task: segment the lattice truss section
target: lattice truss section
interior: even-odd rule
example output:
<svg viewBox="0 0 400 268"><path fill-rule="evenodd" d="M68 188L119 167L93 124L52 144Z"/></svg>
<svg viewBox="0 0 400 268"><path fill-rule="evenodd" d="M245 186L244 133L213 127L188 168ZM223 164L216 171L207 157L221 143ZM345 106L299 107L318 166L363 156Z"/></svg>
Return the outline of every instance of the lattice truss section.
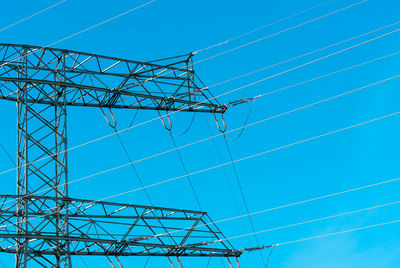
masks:
<svg viewBox="0 0 400 268"><path fill-rule="evenodd" d="M61 254L79 255L136 256L186 256L237 257L241 255L241 251L235 250L229 242L224 240L224 237L205 212L116 203L64 198L60 199L49 197L35 197L25 198L25 202L32 206L43 207L53 207L58 203L62 204L59 213L51 215L52 209L43 209L38 213L29 212L29 223L36 227L25 234L20 234L14 220L18 215L17 203L18 196L8 195L1 195L0 200L0 252L17 253L18 241L22 236L30 241L30 249L26 253L31 256L38 255L45 259L53 257L56 244L69 240L69 248L62 249ZM44 218L64 217L68 214L70 230L68 235L55 236L52 230L48 231L48 225ZM68 203L68 210L64 209Z"/></svg>
<svg viewBox="0 0 400 268"><path fill-rule="evenodd" d="M147 62L142 62L62 49L46 48L24 45L0 44L0 99L17 100L18 84L25 83L29 91L29 100L36 103L53 104L52 99L54 88L61 87L66 89L66 101L67 105L158 110L174 110L223 113L227 107L218 103L198 78L192 68L192 54ZM20 76L21 69L25 69L26 78ZM54 79L55 75L59 79Z"/></svg>
<svg viewBox="0 0 400 268"><path fill-rule="evenodd" d="M74 51L22 45L0 44L0 99L16 101L18 110L17 127L17 196L0 196L0 252L16 253L16 267L25 267L29 263L37 263L44 267L72 267L71 256L78 255L149 256L239 256L242 252L234 250L230 244L222 241L215 244L210 242L221 239L222 235L214 225L207 225L208 216L201 212L72 199L68 196L67 147L67 106L134 109L220 113L225 112L227 106L219 104L196 76L192 67L192 54L149 62L140 62ZM173 232L183 228L184 232Z"/></svg>

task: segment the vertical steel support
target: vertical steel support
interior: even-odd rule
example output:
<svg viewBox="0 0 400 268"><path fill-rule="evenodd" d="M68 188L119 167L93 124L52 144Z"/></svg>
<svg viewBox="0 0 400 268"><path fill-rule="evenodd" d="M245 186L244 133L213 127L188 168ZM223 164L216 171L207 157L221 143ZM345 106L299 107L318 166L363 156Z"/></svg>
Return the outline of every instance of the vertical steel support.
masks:
<svg viewBox="0 0 400 268"><path fill-rule="evenodd" d="M17 211L17 234L44 234L51 233L57 236L69 236L68 217L68 205L59 199L36 199L31 196L47 196L61 198L68 198L67 175L67 169L66 96L66 89L62 86L50 87L20 82L18 88L17 109L18 113L17 148L18 167L17 174L17 195L22 197L18 200ZM16 267L26 267L29 262L38 262L44 267L71 267L69 242L64 240L36 242L21 238L18 244L16 258ZM54 81L65 82L65 60L62 52L58 57L57 72L54 72ZM23 67L19 69L19 77L22 79L32 77L27 68L27 56L22 56ZM55 250L54 256L40 256L40 249L44 244L51 245ZM29 101L31 95L39 96L44 100L50 102L50 106ZM45 160L37 161L45 157ZM37 217L45 214L45 217Z"/></svg>

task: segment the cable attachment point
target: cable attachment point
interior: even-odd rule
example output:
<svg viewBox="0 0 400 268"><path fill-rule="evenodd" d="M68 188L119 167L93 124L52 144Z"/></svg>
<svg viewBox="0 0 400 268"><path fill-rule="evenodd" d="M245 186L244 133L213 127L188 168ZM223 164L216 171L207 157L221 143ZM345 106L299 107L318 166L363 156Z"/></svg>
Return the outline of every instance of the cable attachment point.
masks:
<svg viewBox="0 0 400 268"><path fill-rule="evenodd" d="M157 111L159 115L159 117L164 127L167 131L171 132L171 130L173 126L172 122L169 115L169 114L167 110L166 113L163 117L160 112L161 111ZM165 115L167 117L168 121L168 126L164 120Z"/></svg>
<svg viewBox="0 0 400 268"><path fill-rule="evenodd" d="M259 95L254 97L248 98L246 98L230 102L227 104L225 105L228 107L232 107L242 104L247 103L261 97L263 95Z"/></svg>
<svg viewBox="0 0 400 268"><path fill-rule="evenodd" d="M216 113L213 113L214 118L218 129L221 133L225 133L226 131L226 125L224 117L224 115L225 114L221 113L222 128L221 125L216 116Z"/></svg>
<svg viewBox="0 0 400 268"><path fill-rule="evenodd" d="M108 108L112 121L109 119L106 113L103 109L104 108L100 106L100 109L108 125L115 130L116 130L117 124L117 122L113 113L111 109L112 108Z"/></svg>

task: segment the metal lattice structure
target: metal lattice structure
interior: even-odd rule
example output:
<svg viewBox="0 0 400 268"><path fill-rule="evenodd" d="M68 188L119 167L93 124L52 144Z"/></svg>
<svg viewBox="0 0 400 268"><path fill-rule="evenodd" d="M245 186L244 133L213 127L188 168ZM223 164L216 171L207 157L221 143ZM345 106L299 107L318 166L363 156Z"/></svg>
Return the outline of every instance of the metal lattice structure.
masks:
<svg viewBox="0 0 400 268"><path fill-rule="evenodd" d="M211 248L208 242L223 239L223 235L211 222L205 212L85 200L68 197L67 143L67 106L89 107L220 113L225 112L226 106L220 105L198 79L193 69L192 54L148 62L140 62L62 49L44 48L24 45L0 44L0 99L16 101L18 113L17 146L17 195L0 195L0 252L16 254L16 267L26 267L30 262L46 267L71 267L71 256L79 255L126 256L213 256L238 257L242 253L227 242L213 243ZM185 230L178 233L179 228Z"/></svg>

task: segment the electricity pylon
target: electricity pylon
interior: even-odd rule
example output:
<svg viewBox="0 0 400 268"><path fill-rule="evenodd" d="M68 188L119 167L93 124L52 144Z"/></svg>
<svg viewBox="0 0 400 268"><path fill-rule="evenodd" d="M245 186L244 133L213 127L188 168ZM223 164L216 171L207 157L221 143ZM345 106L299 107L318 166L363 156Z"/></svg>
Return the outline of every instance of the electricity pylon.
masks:
<svg viewBox="0 0 400 268"><path fill-rule="evenodd" d="M193 69L192 54L147 62L141 62L62 49L44 48L28 45L0 44L0 99L15 101L17 105L17 195L0 195L0 252L16 254L16 267L24 267L32 263L47 267L72 267L71 256L186 256L239 257L242 251L234 249L230 243L223 240L223 235L211 221L205 212L80 199L70 197L68 191L67 144L67 106L111 108L218 113L225 113L226 106L220 105L206 88L198 85L199 81ZM217 243L207 243L222 239ZM177 233L182 228L183 232Z"/></svg>

